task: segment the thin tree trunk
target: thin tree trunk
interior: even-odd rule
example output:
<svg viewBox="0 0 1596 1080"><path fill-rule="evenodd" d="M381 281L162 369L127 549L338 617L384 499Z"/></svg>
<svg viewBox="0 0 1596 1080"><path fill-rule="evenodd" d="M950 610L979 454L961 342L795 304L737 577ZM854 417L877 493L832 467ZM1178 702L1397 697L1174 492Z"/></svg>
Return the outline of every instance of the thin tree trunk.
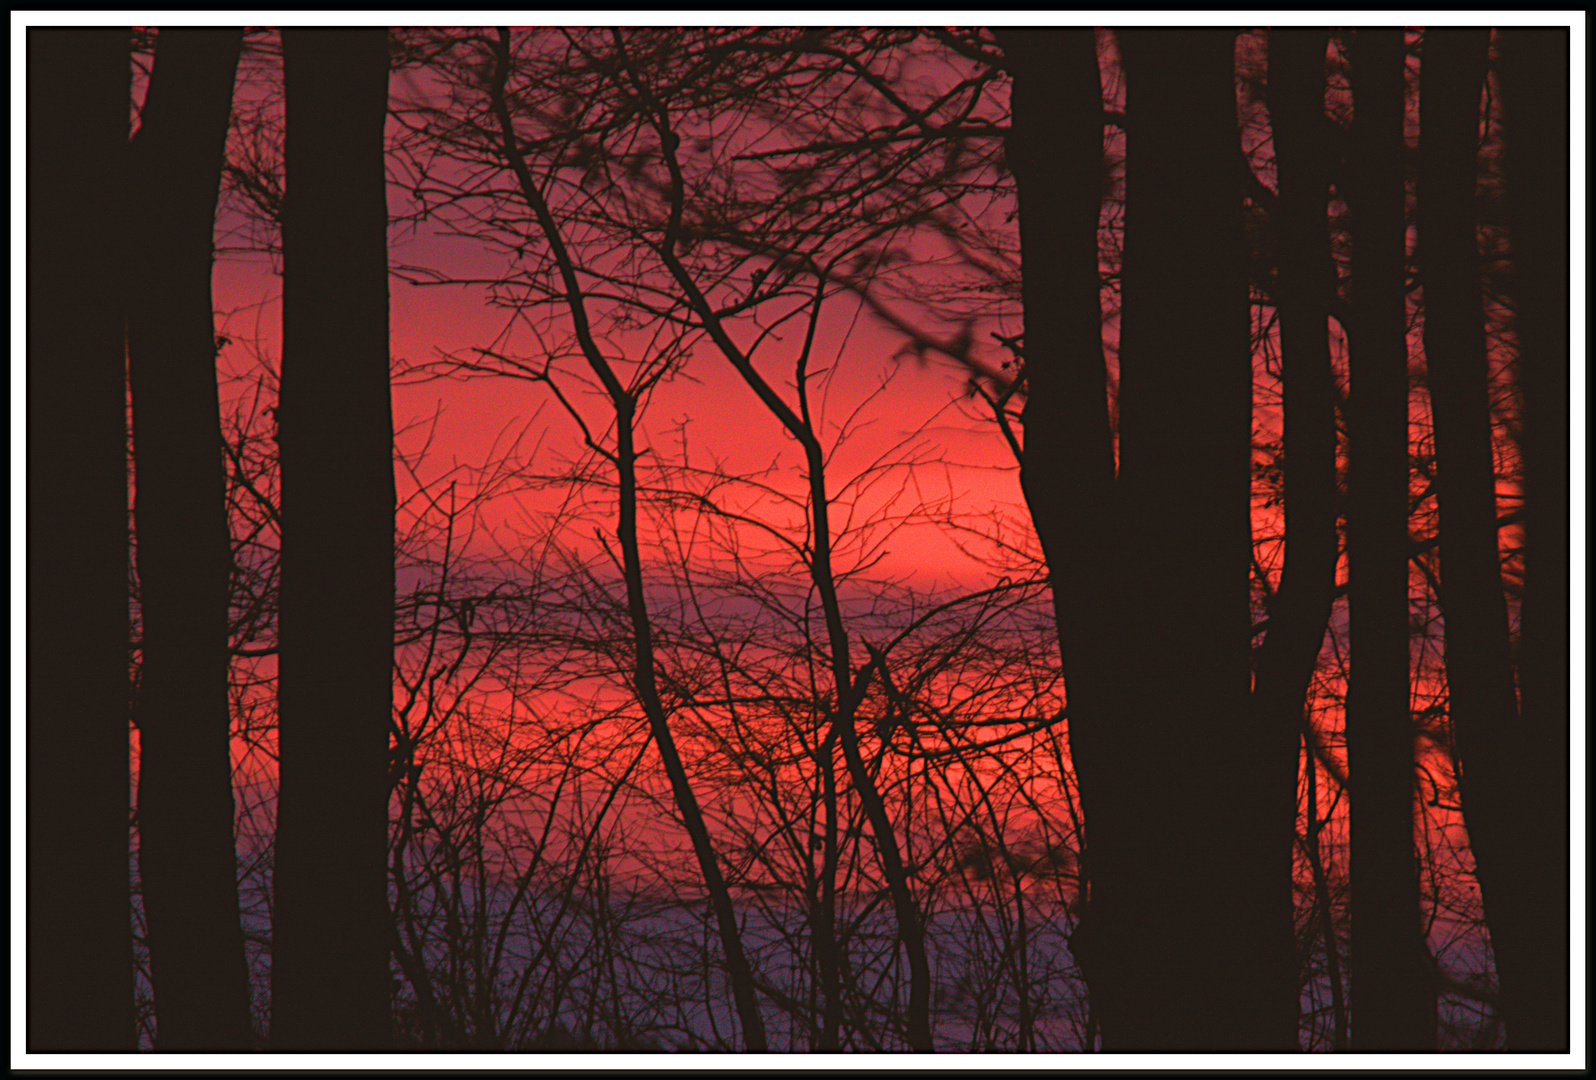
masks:
<svg viewBox="0 0 1596 1080"><path fill-rule="evenodd" d="M677 804L706 882L723 947L727 949L728 970L748 1049L756 1053L769 1049L758 1006L751 966L743 949L730 892L719 867L712 840L669 725L655 677L651 626L647 611L636 526L636 490L633 397L616 397L618 443L616 456L620 474L618 537L621 545L634 644L634 684L649 723L651 735L659 751Z"/></svg>
<svg viewBox="0 0 1596 1080"><path fill-rule="evenodd" d="M831 563L830 502L824 479L824 455L810 418L803 372L813 340L813 321L798 368L799 412L795 413L759 374L748 357L736 345L672 249L676 238L669 236L659 252L718 348L782 425L805 449L813 543L809 569L811 580L821 601L830 651L835 705L826 722L828 746L833 737L841 748L848 774L871 828L909 969L910 985L905 1034L911 1049L925 1053L934 1049L930 1025L930 973L921 918L905 862L884 799L861 754L854 725L873 672L885 659L879 656L856 677L851 679L850 649ZM674 188L679 197L681 186L677 163L671 158Z"/></svg>
<svg viewBox="0 0 1596 1080"><path fill-rule="evenodd" d="M384 150L388 73L386 29L284 31L286 99L283 361L279 430L282 465L282 530L280 694L280 787L274 883L273 1042L281 1050L381 1050L391 1043L388 954L390 937L386 871L392 681L395 497L389 376Z"/></svg>
<svg viewBox="0 0 1596 1080"><path fill-rule="evenodd" d="M576 270L548 206L518 146L506 96L511 63L509 28L497 29L496 60L491 94L503 152L522 194L547 239L563 285L576 334L585 359L602 384L616 414L617 448L612 458L619 477L617 537L622 547L629 617L633 628L634 684L702 874L726 958L729 980L748 1050L757 1053L768 1049L751 966L743 949L730 892L720 868L703 816L675 743L657 687L652 640L636 530L636 484L634 432L636 397L623 386L592 335Z"/></svg>
<svg viewBox="0 0 1596 1080"><path fill-rule="evenodd" d="M822 999L821 1024L817 1049L828 1052L841 1050L840 1033L843 1005L841 997L841 945L836 934L836 882L839 865L838 850L838 798L832 738L828 735L822 739L817 757L817 766L821 774L821 812L823 816L818 909L812 916L812 946L818 966Z"/></svg>
<svg viewBox="0 0 1596 1080"><path fill-rule="evenodd" d="M935 1050L930 1025L930 974L920 910L914 898L909 874L881 792L863 762L855 730L856 716L874 669L882 663L879 654L851 688L839 678L836 690L838 703L830 723L838 735L849 775L871 828L909 969L910 983L905 1035L911 1049L920 1053ZM846 646L834 584L827 565L823 577L819 555L814 560L813 577L826 599L827 619L833 638L833 653L836 657L839 639ZM823 484L818 483L818 443L811 443L811 487L821 497L810 499L815 507L824 506ZM816 535L826 535L828 526L824 512L818 512L815 521ZM816 543L817 552L830 546Z"/></svg>
<svg viewBox="0 0 1596 1080"><path fill-rule="evenodd" d="M849 647L831 565L830 503L824 480L824 456L810 417L804 374L814 339L815 322L825 293L818 287L805 344L797 364L799 408L796 413L771 387L729 335L724 324L681 261L676 249L681 237L684 183L675 149L681 140L670 128L668 111L652 95L640 80L633 83L649 111L661 142L670 179L670 212L661 243L655 248L715 345L788 432L803 445L807 467L813 543L809 571L824 611L836 702L826 724L840 744L849 775L871 827L910 971L905 1038L915 1051L934 1050L930 1028L930 974L919 910L914 900L909 874L879 788L864 765L853 724L879 656L853 680L850 673ZM624 45L618 32L614 34L618 50Z"/></svg>
<svg viewBox="0 0 1596 1080"><path fill-rule="evenodd" d="M252 1042L248 980L239 912L230 749L228 605L232 564L220 427L211 285L214 220L242 30L168 29L161 30L139 133L133 140L134 173L140 186L138 270L133 273L128 338L135 454L137 553L144 632L140 683L139 856L156 1004L157 1049L246 1049Z"/></svg>
<svg viewBox="0 0 1596 1080"><path fill-rule="evenodd" d="M1284 561L1279 584L1270 601L1267 633L1256 659L1254 705L1259 739L1267 739L1267 796L1260 792L1259 815L1273 824L1296 816L1296 764L1306 702L1334 600L1337 559L1335 386L1328 339L1328 303L1334 283L1327 218L1330 171L1324 103L1327 30L1271 30L1268 45L1269 106L1277 169L1279 262L1276 302L1280 328L1284 478ZM1282 849L1280 833L1268 832L1259 837L1273 880L1290 882L1294 843ZM1273 955L1273 979L1295 981L1293 953ZM1277 1034L1282 1040L1288 1023L1295 1033L1295 1008L1288 1019L1281 1000ZM1289 809L1284 771L1288 757L1292 761ZM1335 963L1333 940L1326 942ZM1305 767L1317 768L1310 756Z"/></svg>
<svg viewBox="0 0 1596 1080"><path fill-rule="evenodd" d="M1566 1051L1570 1044L1569 770L1570 680L1570 215L1569 162L1570 39L1568 30L1511 29L1500 32L1500 73L1505 116L1505 153L1521 412L1526 551L1518 656L1521 726L1516 733L1525 767L1513 799L1522 821L1509 850L1518 865L1498 887L1515 888L1522 922L1520 955L1498 962L1511 1014L1507 1030L1508 1049Z"/></svg>
<svg viewBox="0 0 1596 1080"><path fill-rule="evenodd" d="M28 206L27 279L28 456L27 685L27 1051L34 1052L130 1051L136 1048L129 869L128 557L124 259L127 255L125 185L131 66L128 28L27 30Z"/></svg>
<svg viewBox="0 0 1596 1080"><path fill-rule="evenodd" d="M1520 963L1533 932L1523 898L1530 890L1547 888L1549 867L1523 865L1513 848L1529 840L1521 797L1525 780L1539 769L1532 748L1520 739L1506 604L1500 568L1488 368L1474 206L1480 127L1480 95L1485 73L1489 31L1433 29L1425 34L1421 73L1419 215L1419 260L1425 300L1424 340L1433 417L1440 528L1439 599L1445 627L1445 664L1463 807L1502 990L1502 1014L1509 1030L1515 1026Z"/></svg>
<svg viewBox="0 0 1596 1080"><path fill-rule="evenodd" d="M798 369L799 412L794 412L756 370L751 361L736 345L673 250L675 237L669 233L659 252L716 345L781 424L805 448L813 544L809 567L811 580L821 601L830 651L835 705L826 722L828 744L834 736L842 751L848 774L871 828L909 969L910 983L905 1035L911 1049L925 1053L934 1049L930 1025L930 973L921 918L903 856L881 791L864 763L854 725L874 670L885 661L879 655L855 679L851 679L850 649L831 563L830 502L824 479L824 455L810 417L803 373L813 341L813 319ZM674 158L668 160L679 210L680 174Z"/></svg>
<svg viewBox="0 0 1596 1080"><path fill-rule="evenodd" d="M1307 780L1305 846L1310 866L1320 933L1325 952L1327 974L1330 986L1333 1021L1332 1049L1339 1052L1348 1049L1348 1032L1347 1013L1341 969L1341 958L1328 879L1321 854L1320 834L1323 824L1318 817L1318 797L1317 776L1319 764L1312 745L1313 734L1310 728L1303 732L1304 766Z"/></svg>
<svg viewBox="0 0 1596 1080"><path fill-rule="evenodd" d="M1352 46L1352 82L1355 109L1352 171L1354 319L1351 336L1351 426L1348 505L1351 661L1346 716L1351 838L1351 977L1354 1048L1361 1050L1433 1050L1436 1027L1434 970L1423 937L1413 829L1413 728L1410 706L1408 575L1408 376L1405 291L1406 245L1404 162L1405 47L1402 30L1359 30Z"/></svg>

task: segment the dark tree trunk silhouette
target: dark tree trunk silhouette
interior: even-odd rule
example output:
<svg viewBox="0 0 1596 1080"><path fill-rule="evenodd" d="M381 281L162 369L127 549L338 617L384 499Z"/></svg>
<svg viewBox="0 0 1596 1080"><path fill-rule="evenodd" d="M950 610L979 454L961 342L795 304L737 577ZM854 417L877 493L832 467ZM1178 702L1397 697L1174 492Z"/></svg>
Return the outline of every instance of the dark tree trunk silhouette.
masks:
<svg viewBox="0 0 1596 1080"><path fill-rule="evenodd" d="M1569 162L1570 36L1567 30L1510 29L1499 32L1499 65L1504 108L1505 154L1521 416L1526 551L1518 660L1521 726L1515 734L1525 770L1513 799L1523 822L1508 849L1519 866L1497 887L1515 889L1520 952L1498 959L1511 1013L1506 1042L1510 1050L1567 1050L1570 1044L1569 816L1570 656L1570 213Z"/></svg>
<svg viewBox="0 0 1596 1080"><path fill-rule="evenodd" d="M843 962L837 934L836 878L839 865L838 838L838 797L835 766L830 755L830 745L823 740L824 756L819 763L821 781L822 843L820 880L812 893L809 921L812 945L816 960L822 1004L815 1048L823 1053L841 1050L840 1034L843 1016L841 967Z"/></svg>
<svg viewBox="0 0 1596 1080"><path fill-rule="evenodd" d="M1050 58L1045 38L1003 36L1017 91L1008 152L1019 186L1028 391L1023 483L1054 577L1069 700L1070 741L1084 810L1091 900L1071 944L1088 981L1106 1048L1150 1050L1295 1049L1297 1009L1290 872L1295 818L1296 730L1252 709L1248 590L1251 368L1233 75L1233 33L1136 31L1118 35L1127 75L1128 147L1118 482L1113 481L1099 337L1095 234L1100 187L1101 131L1095 60L1087 37L1059 38Z"/></svg>
<svg viewBox="0 0 1596 1080"><path fill-rule="evenodd" d="M1503 1020L1511 1033L1536 993L1534 966L1520 963L1534 952L1534 895L1565 879L1559 861L1530 863L1522 855L1537 842L1537 821L1525 794L1545 765L1520 729L1499 552L1488 369L1474 205L1481 109L1489 31L1433 29L1426 32L1421 67L1419 217L1419 267L1425 295L1424 341L1433 414L1440 535L1440 602L1445 631L1444 656L1463 807L1501 987Z"/></svg>
<svg viewBox="0 0 1596 1080"><path fill-rule="evenodd" d="M1275 300L1280 333L1284 477L1284 561L1278 587L1269 600L1266 636L1257 654L1254 699L1258 737L1266 740L1271 770L1282 769L1287 753L1295 762L1307 698L1334 600L1337 557L1335 385L1329 350L1328 303L1334 284L1327 219L1330 167L1324 100L1327 30L1271 30L1268 41L1268 99L1277 173L1279 261ZM1279 772L1271 772L1270 801L1260 809L1273 823L1295 818L1295 783L1288 796ZM1291 855L1278 849L1278 833L1260 838L1274 872L1290 877ZM1338 964L1333 935L1326 937L1328 962ZM1317 768L1310 754L1305 768Z"/></svg>
<svg viewBox="0 0 1596 1080"><path fill-rule="evenodd" d="M392 697L395 496L389 375L384 148L388 74L387 32L382 29L335 31L311 29L283 33L286 95L283 360L279 420L282 478L280 713L280 787L274 880L272 1045L282 1050L381 1049L391 1042L388 955L391 930L386 888L388 752Z"/></svg>
<svg viewBox="0 0 1596 1080"><path fill-rule="evenodd" d="M1350 669L1346 714L1350 817L1352 1039L1357 1050L1433 1050L1436 1030L1434 968L1422 937L1418 871L1413 833L1414 757L1410 697L1408 575L1408 379L1405 289L1405 50L1402 30L1359 30L1351 47L1354 118L1349 201L1354 210L1349 471Z"/></svg>
<svg viewBox="0 0 1596 1080"><path fill-rule="evenodd" d="M1296 743L1305 702L1334 600L1337 554L1335 388L1329 353L1328 302L1334 283L1326 210L1329 191L1328 124L1323 108L1328 31L1271 30L1268 45L1268 100L1277 174L1278 279L1273 299L1278 313L1281 361L1284 479L1284 562L1279 585L1269 601L1267 633L1257 659L1257 707L1275 731L1288 730Z"/></svg>
<svg viewBox="0 0 1596 1080"><path fill-rule="evenodd" d="M1115 782L1092 743L1114 723L1114 672L1119 661L1113 582L1118 573L1113 448L1102 340L1097 237L1104 175L1102 91L1092 30L1005 30L997 33L1011 81L1011 124L1004 155L1015 178L1022 258L1023 354L1026 394L1021 482L1049 569L1068 699L1070 743L1088 810L1088 835L1081 865L1096 903L1096 834L1090 830L1098 785ZM1087 959L1084 933L1072 942L1097 1007L1109 996L1104 978Z"/></svg>
<svg viewBox="0 0 1596 1080"><path fill-rule="evenodd" d="M128 856L129 802L126 375L124 345L125 183L131 66L129 29L110 29L31 29L27 32L28 202L27 278L28 465L27 858L27 1051L34 1052L130 1051L136 1047Z"/></svg>
<svg viewBox="0 0 1596 1080"><path fill-rule="evenodd" d="M211 282L214 220L242 30L195 30L162 29L133 156L140 198L128 335L135 457L137 552L143 624L142 663L136 714L140 732L139 857L156 1005L157 1049L246 1049L252 1040L247 969L239 914L230 751L228 603L232 563L220 429Z"/></svg>
<svg viewBox="0 0 1596 1080"><path fill-rule="evenodd" d="M1094 907L1103 902L1105 937L1115 945L1114 996L1102 1002L1105 1040L1148 1049L1296 1049L1298 1012L1291 869L1295 839L1296 728L1252 709L1249 599L1251 358L1233 74L1233 33L1137 31L1120 34L1127 84L1127 177L1121 345L1119 495L1123 510L1121 603L1125 612L1123 711L1114 730L1097 830L1088 816L1088 842L1093 845Z"/></svg>

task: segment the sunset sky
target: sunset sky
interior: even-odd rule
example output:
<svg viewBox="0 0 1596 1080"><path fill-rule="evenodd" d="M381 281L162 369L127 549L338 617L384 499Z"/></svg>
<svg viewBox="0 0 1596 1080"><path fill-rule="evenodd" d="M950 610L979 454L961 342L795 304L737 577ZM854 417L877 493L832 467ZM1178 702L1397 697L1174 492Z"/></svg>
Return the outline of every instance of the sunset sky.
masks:
<svg viewBox="0 0 1596 1080"><path fill-rule="evenodd" d="M616 528L615 411L577 347L535 226L519 256L458 233L483 206L463 200L440 215L388 227L400 620L394 698L404 732L422 731L431 806L394 796L394 829L435 829L466 795L442 783L526 784L495 832L494 888L513 886L528 833L570 780L568 845L612 789L628 847L614 856L619 877L648 891L692 854L633 687ZM983 202L971 195L952 213L1002 250L978 266L926 229L903 243L870 287L889 317L843 289L824 304L808 362L810 402L823 451L851 679L892 639L904 684L942 710L937 721L893 731L898 688L872 682L857 726L875 726L881 781L901 793L904 843L927 862L988 827L1042 849L1079 840L1065 724L1044 724L1065 706L1046 570L1013 452L965 368L905 332L946 343L967 336L972 362L991 373L1012 359L995 337L1021 331L1014 185ZM625 382L670 367L637 408L643 576L672 717L719 843L751 854L740 869L751 890L813 861L821 723L834 720L827 626L801 558L812 550L803 449L706 334L679 358L670 331L619 304L589 299L599 346ZM224 193L212 281L222 428L270 461L282 336L281 238ZM1478 893L1438 709L1441 634L1411 633L1420 841L1448 878L1436 887L1430 947L1457 970L1485 965L1484 932L1460 914ZM276 816L275 623L262 614L234 662L232 743L240 856L266 851ZM1583 911L1586 651L1586 309L1576 299L1572 345L1574 911ZM1323 763L1314 776L1320 843L1344 855L1348 839L1342 669L1348 605L1337 602L1308 701ZM12 666L24 655L24 526L37 544L48 524L26 521L25 245L12 243ZM794 303L773 302L729 321L730 336L795 412L795 362L806 341L801 316L766 332ZM673 285L642 247L630 251L593 227L572 249L611 273L608 287ZM672 12L687 25L902 24L902 12ZM282 125L280 54L263 59L247 37L234 106ZM1586 105L1577 90L1573 100L1573 297L1586 295ZM1254 354L1254 443L1280 439L1278 336ZM1283 513L1255 479L1252 524L1256 563L1278 584ZM62 24L61 17L13 12L13 158L24 156L24 27ZM1263 184L1274 183L1265 109L1241 92L1241 142ZM453 181L519 197L510 169L447 164L425 180L433 195ZM1124 135L1111 126L1101 238L1120 236ZM1011 873L1072 918L1076 866ZM416 210L414 157L388 154L390 216ZM939 24L1030 22L1059 13L957 11L930 15ZM390 79L391 109L431 99L438 87L410 71ZM201 11L161 25L274 24L271 13ZM547 368L549 382L448 370L462 362ZM1409 393L1409 440L1429 431L1428 390L1417 376ZM12 724L14 820L24 816L23 725ZM1008 122L1007 81L984 84L980 119ZM886 894L866 857L841 886L878 901ZM1206 26L1258 25L1260 12L1199 12L1191 18ZM1111 381L1118 377L1118 316L1105 305L1103 335ZM1438 618L1422 573L1408 567L1415 617ZM245 882L246 921L270 911L265 876ZM713 304L747 287L750 261L707 289ZM503 302L522 273L544 290L534 309ZM1331 355L1341 392L1348 386L1345 332L1331 323ZM1584 85L1586 38L1577 19L1571 39L1576 88ZM595 12L536 12L550 26L592 25ZM1107 103L1124 107L1117 61L1103 60ZM994 743L946 760L932 752L989 732ZM316 25L371 25L368 12L310 15ZM13 233L23 236L25 191L14 168ZM652 12L607 12L619 24L666 25ZM926 94L960 74L953 64L916 84ZM447 23L494 25L506 12L469 12ZM1522 504L1514 484L1498 484L1499 513ZM929 285L957 295L939 307L913 292ZM1422 369L1422 335L1409 330L1409 368ZM1253 294L1253 336L1275 309ZM1566 22L1566 13L1527 13L1509 23ZM730 137L764 150L751 120ZM1312 25L1321 12L1281 14L1281 25ZM1332 115L1350 99L1345 84L1326 93ZM276 552L276 525L265 523L258 550ZM843 838L864 850L860 810ZM235 161L244 140L236 114L228 145ZM24 712L24 679L15 677L12 712ZM1109 21L1158 25L1156 16L1130 13ZM406 124L389 115L389 141L403 141ZM1431 527L1433 499L1408 520ZM276 498L276 468L256 478ZM445 519L454 504L470 507L453 527ZM135 112L148 77L134 75ZM1309 781L1298 780L1299 825ZM95 26L126 13L91 12ZM1505 352L1492 359L1504 387Z"/></svg>

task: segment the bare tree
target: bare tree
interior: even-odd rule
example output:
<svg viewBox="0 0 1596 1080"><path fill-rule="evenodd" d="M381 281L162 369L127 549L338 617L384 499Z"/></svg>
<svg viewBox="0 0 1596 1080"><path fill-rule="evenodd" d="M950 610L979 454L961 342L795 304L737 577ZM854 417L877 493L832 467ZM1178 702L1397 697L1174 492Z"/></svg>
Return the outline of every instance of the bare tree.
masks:
<svg viewBox="0 0 1596 1080"><path fill-rule="evenodd" d="M755 995L752 974L741 943L736 917L698 802L683 764L658 690L652 635L643 583L637 533L635 418L639 397L660 374L656 372L635 387L624 384L592 336L582 289L558 226L518 144L506 97L511 64L509 28L498 28L491 102L501 137L504 159L513 172L522 197L532 210L557 267L581 352L609 399L615 415L616 449L608 456L616 469L619 483L616 534L620 544L628 610L634 639L634 686L649 723L651 737L658 750L710 896L719 935L726 954L732 988L748 1048L758 1053L766 1049L764 1026Z"/></svg>
<svg viewBox="0 0 1596 1080"><path fill-rule="evenodd" d="M926 857L912 823L903 766L882 726L872 742L863 728L870 685L896 664L889 641L849 658L852 619L840 584L860 574L839 562L837 543L854 549L859 542L828 522L840 496L827 490L826 449L810 396L811 346L793 351L797 405L762 375L751 357L771 336L737 340L756 306L813 338L823 304L838 291L837 272L890 241L894 217L844 235L860 199L868 204L903 176L903 161L871 173L856 169L845 146L828 166L851 184L831 196L805 165L787 165L780 154L731 157L700 124L729 110L758 110L766 100L748 85L791 96L806 84L772 75L776 60L814 66L830 103L871 77L849 68L858 57L823 38L752 31L725 38L571 33L528 38L512 54L525 75L505 90L532 176L553 220L571 223L570 270L593 283L584 289L594 311L611 321L591 324L614 333L645 317L667 327L636 354L649 357L635 384L647 390L693 339L708 339L803 450L804 482L798 522L779 524L725 509L725 528L756 529L794 554L803 592L788 598L766 584L761 603L777 603L803 637L792 678L808 666L828 677L804 693L814 697L809 725L795 715L790 731L814 771L804 778L814 800L779 834L814 864L801 874L821 1004L816 1046L838 1046L849 1027L868 1040L879 1023L914 1046L930 1046L931 962L926 937ZM907 996L862 994L841 941L848 936L844 879L857 856L849 819L868 829L881 876L872 904L882 904L898 929L879 962L904 965ZM464 193L459 205L520 261L529 254L512 227L514 208L495 203L491 192ZM566 267L556 263L557 277L517 271L496 287L518 305L567 305ZM558 386L551 365L484 349L477 360L448 362L470 370L494 369ZM504 159L499 132L454 124L443 128L451 153L472 161L487 148ZM639 478L636 491L671 505L713 507L717 496L646 487ZM656 666L678 648L651 593L649 607ZM732 825L761 868L793 870L771 861L773 837ZM729 758L749 763L749 782L767 783L764 759L719 730ZM735 176L756 186L771 179L769 204L723 196ZM616 265L604 255L607 243L634 244L650 258ZM800 1016L786 989L757 974L760 994ZM719 67L701 67L705 87L669 74L714 59ZM424 182L442 194L444 169L431 157ZM741 661L717 649L728 676L741 680ZM683 708L666 702L678 689L662 681L662 711ZM791 191L779 181L789 174L809 177ZM752 699L721 694L724 709ZM811 91L809 106L824 118L827 109ZM795 826L817 812L811 835ZM588 101L588 112L565 108L561 102ZM867 1015L850 1016L848 1002L857 1002ZM866 35L859 48L886 47ZM794 768L789 748L775 756ZM467 100L459 110L479 123ZM542 230L541 210L527 224Z"/></svg>

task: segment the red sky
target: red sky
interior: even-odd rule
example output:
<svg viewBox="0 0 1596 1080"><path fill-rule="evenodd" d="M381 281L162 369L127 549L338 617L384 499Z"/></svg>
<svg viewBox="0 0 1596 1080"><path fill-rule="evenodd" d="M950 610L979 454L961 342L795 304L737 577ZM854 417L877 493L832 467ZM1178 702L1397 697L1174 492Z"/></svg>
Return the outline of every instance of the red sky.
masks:
<svg viewBox="0 0 1596 1080"><path fill-rule="evenodd" d="M961 380L945 363L920 364L901 354L902 337L850 300L837 300L824 320L812 368L830 367L821 413L824 442L835 444L838 423L851 416L853 435L836 451L827 475L832 491L905 439L917 447L921 466L899 470L865 500L879 506L906 483L914 497L931 501L952 494L958 512L974 523L1002 522L1033 544L1011 457L993 425L959 403ZM438 414L423 478L439 477L454 466L479 467L520 433L520 450L542 469L583 457L579 431L543 386L505 380L399 384L394 391L395 422L401 432ZM793 444L727 362L705 343L680 377L667 381L650 398L639 419L639 442L663 454L677 454L682 424L696 465L718 460L734 476L776 466L769 482L795 497L802 492L802 468ZM484 346L519 355L538 356L539 347L504 311L484 305L484 290L475 286L417 286L395 277L392 283L392 352L398 360L412 363ZM279 282L265 256L233 254L218 262L215 285L220 330L235 342L223 355L223 369L250 371L257 355L275 359L279 334ZM878 570L925 586L988 583L994 572L970 559L940 530L923 524L894 533ZM395 228L392 262L431 266L462 277L492 277L504 272L502 257L424 226L417 232ZM513 527L523 515L549 512L558 502L555 493L498 504L490 520ZM608 400L572 389L569 395L595 432L606 429L610 416ZM790 370L762 360L760 369L792 400ZM1255 527L1272 532L1278 511L1261 511ZM422 428L400 437L401 449L419 446ZM1273 410L1261 405L1256 420L1269 427ZM779 362L790 359L794 341L776 349ZM413 485L400 473L401 501Z"/></svg>

